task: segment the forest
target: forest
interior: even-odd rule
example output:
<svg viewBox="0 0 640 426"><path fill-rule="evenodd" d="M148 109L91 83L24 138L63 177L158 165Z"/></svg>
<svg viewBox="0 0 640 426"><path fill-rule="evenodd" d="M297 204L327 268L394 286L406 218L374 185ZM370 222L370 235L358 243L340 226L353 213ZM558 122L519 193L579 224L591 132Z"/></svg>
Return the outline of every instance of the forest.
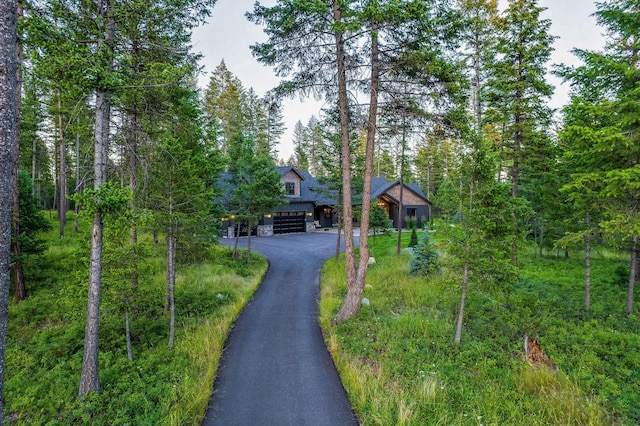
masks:
<svg viewBox="0 0 640 426"><path fill-rule="evenodd" d="M433 205L433 216L453 228L442 254L454 272L457 300L451 337L454 347L464 344L465 305L475 291L504 296L522 273L523 256L580 258L583 301L579 309L586 318L592 311L592 256L607 249L623 256L618 273L626 288L616 315L635 319L634 287L640 276L638 256L640 188L640 71L638 67L640 11L636 0L597 1L596 20L607 41L602 51L574 50L582 65L574 67L549 63L555 38L537 0L509 0L502 10L496 0L278 0L270 7L257 2L245 17L263 29L267 39L249 46L256 60L273 68L281 83L262 96L244 85L222 61L203 89L197 86L200 57L191 44L191 32L215 12L216 0L121 1L7 0L0 3L0 314L0 416L7 415L4 377L11 377L4 358L22 356L11 333L38 319L35 311L20 311L34 295L49 292L62 303L70 292L81 293L86 306L70 303L61 318L43 320L36 328L61 327L68 318L82 319L60 352L71 352L77 366L76 396L85 402L104 391L110 376L98 367L111 361L98 344L103 320L111 314L123 317L126 358L131 363L137 335L129 329L147 311L166 320L166 334L159 324L145 323L154 336L166 335L166 350L174 350L183 331L176 324L180 271L206 263L219 273L227 267L242 277L261 275L261 262L235 253L230 259L215 246L223 219L232 214L250 225L284 201L276 165L288 164L305 169L339 191L345 250L342 274L346 287L332 322L349 325L359 311L368 276L375 201L371 197L371 179L378 176L418 183ZM282 98L300 95L325 99L321 115L296 123L293 141L283 141ZM547 106L554 89L547 79L550 72L570 85L570 102L558 112ZM292 158L278 159L278 143L293 142ZM45 272L56 275L51 259L69 276L54 285ZM235 185L231 193L218 181L221 173L229 173ZM353 244L354 225L360 228L359 245ZM229 210L222 209L221 197L228 197ZM60 406L42 410L50 414L64 409ZM628 416L638 420L637 406ZM160 273L159 283L148 278Z"/></svg>

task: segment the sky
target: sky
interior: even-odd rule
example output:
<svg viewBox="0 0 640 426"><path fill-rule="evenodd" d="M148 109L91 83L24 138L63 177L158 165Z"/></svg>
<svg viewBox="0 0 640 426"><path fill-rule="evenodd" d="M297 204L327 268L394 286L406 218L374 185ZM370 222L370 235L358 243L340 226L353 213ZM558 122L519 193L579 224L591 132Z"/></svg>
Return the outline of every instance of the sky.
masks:
<svg viewBox="0 0 640 426"><path fill-rule="evenodd" d="M202 54L203 73L199 79L199 85L204 91L212 71L224 60L227 67L241 81L245 88L253 88L257 95L261 96L278 84L279 80L271 69L257 62L252 56L249 46L266 39L261 27L250 22L245 18L245 13L252 10L255 0L218 0L206 24L193 30L193 38L194 50ZM594 0L540 0L539 5L547 9L541 16L552 21L550 33L559 37L555 42L550 64L564 63L568 65L580 64L570 52L574 48L598 50L603 46L603 29L596 26L595 18L591 16L596 10ZM283 108L286 130L278 147L279 157L288 160L293 151L293 129L298 119L305 125L313 114L319 117L323 102L312 99L302 100L296 98L284 100ZM559 108L566 104L568 88L557 78L550 76L549 81L555 88L555 93L549 105L554 108ZM268 6L275 4L275 0L261 0L261 4ZM502 8L506 5L507 0L499 0Z"/></svg>

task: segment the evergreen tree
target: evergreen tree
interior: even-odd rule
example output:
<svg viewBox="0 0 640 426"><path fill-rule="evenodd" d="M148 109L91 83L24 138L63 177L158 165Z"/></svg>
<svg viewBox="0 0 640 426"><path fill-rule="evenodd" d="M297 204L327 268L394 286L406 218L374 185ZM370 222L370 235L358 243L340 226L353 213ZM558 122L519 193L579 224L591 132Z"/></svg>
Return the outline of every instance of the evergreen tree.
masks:
<svg viewBox="0 0 640 426"><path fill-rule="evenodd" d="M219 142L222 151L226 154L234 136L242 132L244 118L243 111L243 102L245 95L245 90L240 80L236 77L228 70L224 61L222 61L212 74L209 84L207 88L205 101L208 118L215 123L216 127L220 129Z"/></svg>
<svg viewBox="0 0 640 426"><path fill-rule="evenodd" d="M441 266L440 261L440 257L432 237L427 232L420 237L418 242L414 247L412 258L409 265L410 273L416 275L428 275L439 272Z"/></svg>
<svg viewBox="0 0 640 426"><path fill-rule="evenodd" d="M265 127L265 139L263 143L258 142L260 146L264 146L264 148L260 148L260 151L269 155L275 161L277 158L277 151L276 147L280 142L280 140L285 130L283 110L283 106L281 100L277 98L271 93L267 93L261 101L266 116Z"/></svg>
<svg viewBox="0 0 640 426"><path fill-rule="evenodd" d="M180 258L197 258L202 246L209 243L214 233L215 217L219 217L212 202L217 194L217 187L213 185L222 169L222 163L217 151L207 144L201 124L202 118L196 94L192 89L183 87L166 88L167 93L164 102L165 110L162 115L166 122L160 127L162 131L154 147L155 155L149 183L150 187L149 196L156 220L165 231L167 246L166 290L165 309L170 315L168 347L173 348L175 336L175 277Z"/></svg>
<svg viewBox="0 0 640 426"><path fill-rule="evenodd" d="M12 218L11 212L13 187L12 178L14 159L14 147L17 135L16 128L18 122L17 109L19 93L17 91L18 84L17 43L17 2L12 0L0 2L0 59L0 423L4 422L4 372L6 345L6 338L10 276L11 224Z"/></svg>
<svg viewBox="0 0 640 426"><path fill-rule="evenodd" d="M498 56L492 65L484 93L488 103L488 109L485 116L486 123L495 123L503 127L502 148L511 168L512 194L517 197L520 183L520 164L528 160L527 149L532 148L532 141L542 129L549 125L551 118L551 112L544 102L552 95L552 87L545 80L546 66L550 58L554 37L547 33L552 23L547 19L541 19L540 15L544 8L538 7L538 0L510 0L509 5L504 14L498 21L499 40L496 48Z"/></svg>
<svg viewBox="0 0 640 426"><path fill-rule="evenodd" d="M321 153L324 148L324 137L320 122L317 117L312 116L307 123L305 130L305 135L307 150L307 156L309 163L309 167L308 169L312 176L322 176L326 174L321 165Z"/></svg>
<svg viewBox="0 0 640 426"><path fill-rule="evenodd" d="M461 0L460 6L463 17L463 47L467 56L467 65L470 70L471 90L471 98L475 129L479 131L482 126L484 103L482 97L483 88L486 82L487 72L495 56L497 39L496 34L496 25L498 21L498 9L496 0Z"/></svg>
<svg viewBox="0 0 640 426"><path fill-rule="evenodd" d="M574 69L566 68L561 73L572 82L572 100L565 112L566 124L562 136L569 146L567 156L575 170L564 189L571 200L577 200L583 216L587 218L591 208L602 214L601 229L613 238L617 245L626 247L630 253L631 270L629 275L626 308L627 315L633 313L634 289L638 268L638 242L640 238L640 217L638 213L640 181L640 143L638 139L640 124L640 109L637 101L640 90L640 73L638 63L640 15L637 2L630 0L614 0L598 4L596 15L598 24L606 28L609 39L604 53L575 50L584 64ZM594 221L590 218L589 223L593 225Z"/></svg>
<svg viewBox="0 0 640 426"><path fill-rule="evenodd" d="M273 212L277 207L287 203L281 180L281 176L275 169L272 158L255 150L255 142L249 139L245 143L245 147L240 157L235 160L235 166L231 174L235 186L233 192L231 205L234 212L239 219L237 227L240 227L240 219L244 219L247 223L248 248L247 263L251 263L251 231L253 226L257 225L258 221L265 214Z"/></svg>
<svg viewBox="0 0 640 426"><path fill-rule="evenodd" d="M522 231L518 232L512 218L513 213L524 217L521 199L509 196L507 185L497 183L494 178L495 155L491 151L491 146L481 138L472 136L467 138L467 146L462 157L462 164L459 177L459 219L455 226L446 230L449 242L448 248L449 260L461 276L461 292L454 340L458 344L461 340L466 303L470 286L484 286L485 291L490 291L497 297L504 293L504 285L515 279L516 269L510 258L513 245L523 244L524 236Z"/></svg>
<svg viewBox="0 0 640 426"><path fill-rule="evenodd" d="M30 258L43 252L46 247L43 240L39 234L50 229L50 223L44 216L40 208L38 198L32 194L32 183L30 177L22 170L19 174L20 194L19 206L20 210L19 219L19 232L17 236L20 242L21 252L20 254L21 258L12 257L12 262L19 262L23 264ZM27 295L25 283L16 280L14 283L14 298L18 301L25 299Z"/></svg>
<svg viewBox="0 0 640 426"><path fill-rule="evenodd" d="M305 130L303 125L301 121L298 121L294 127L293 138L294 156L295 160L292 165L302 170L308 170L310 165L308 156L307 155L307 144Z"/></svg>

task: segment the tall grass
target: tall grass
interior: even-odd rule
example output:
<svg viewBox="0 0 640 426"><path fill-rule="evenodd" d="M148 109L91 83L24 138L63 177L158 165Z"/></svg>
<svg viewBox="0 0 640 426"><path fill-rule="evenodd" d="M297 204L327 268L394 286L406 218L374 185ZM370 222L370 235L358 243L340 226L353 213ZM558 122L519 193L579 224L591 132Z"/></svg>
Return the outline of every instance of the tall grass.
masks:
<svg viewBox="0 0 640 426"><path fill-rule="evenodd" d="M336 325L330 323L346 293L343 262L328 261L323 268L321 281L320 320L327 342L362 425L631 425L640 423L640 359L637 355L640 345L638 317L624 317L624 287L614 272L625 263L619 253L602 251L593 260L594 308L589 314L582 311L584 276L582 261L578 255L569 260L534 257L533 252L522 256L523 269L520 279L502 295L496 297L490 289L470 288L463 340L459 346L453 343L454 321L459 301L459 282L455 271L445 269L442 274L425 278L411 276L408 272L409 254L395 255L395 236L375 238L376 263L370 267L364 294L371 301L353 319ZM523 359L523 334L538 335L543 348L560 371L530 365Z"/></svg>
<svg viewBox="0 0 640 426"><path fill-rule="evenodd" d="M176 287L176 347L168 350L168 314L163 311L165 284L165 250L162 244L155 246L150 235L140 234L140 251L147 254L140 265L138 286L133 292L121 273L116 250L107 249L106 256L109 265L104 272L100 340L100 363L101 393L77 399L83 347L88 267L88 226L81 222L83 232L74 235L70 224L64 239L57 238L57 228L47 236L49 247L41 259L31 259L27 269L28 300L10 306L5 378L5 418L8 424L33 425L111 424L150 425L200 425L213 387L213 381L226 336L238 314L257 287L267 269L266 262L257 255L250 267L233 260L229 250L214 246L201 256L201 261L190 265L179 265ZM133 363L127 360L123 313L129 309L133 348Z"/></svg>

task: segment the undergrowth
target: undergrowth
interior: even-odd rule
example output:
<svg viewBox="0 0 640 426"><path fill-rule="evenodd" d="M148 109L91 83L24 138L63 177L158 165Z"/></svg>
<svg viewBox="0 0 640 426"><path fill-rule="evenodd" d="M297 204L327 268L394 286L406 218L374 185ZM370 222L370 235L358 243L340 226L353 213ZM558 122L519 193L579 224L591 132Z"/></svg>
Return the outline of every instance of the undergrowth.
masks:
<svg viewBox="0 0 640 426"><path fill-rule="evenodd" d="M104 425L199 425L213 389L213 381L226 336L234 320L257 286L267 268L265 260L256 255L251 266L232 259L230 250L217 246L210 247L197 263L179 266L176 287L176 347L172 350L168 348L169 318L164 309L165 281L165 250L162 244L155 246L150 236L142 235L138 251L145 255L138 268L138 284L134 290L125 278L126 263L113 247L106 249L100 324L100 376L102 392L81 398L77 397L82 362L87 295L88 255L87 228L85 223L84 231L75 236L70 229L61 241L53 231L48 236L48 250L38 259L31 259L26 268L28 297L24 302L10 305L5 375L5 419L8 424L31 425L70 425L81 424ZM125 311L129 314L133 355L133 362L128 362L125 333Z"/></svg>
<svg viewBox="0 0 640 426"><path fill-rule="evenodd" d="M370 266L363 296L370 300L353 319L335 325L331 323L346 292L343 262L329 261L322 270L321 289L321 322L327 341L353 405L363 425L640 425L640 335L640 321L637 314L626 317L624 313L626 290L623 274L615 272L627 261L618 253L600 251L592 259L593 303L591 312L583 312L584 286L583 261L576 252L570 259L534 257L533 252L521 255L522 270L519 279L499 297L486 290L470 288L461 345L453 344L455 319L460 295L460 276L445 267L440 275L417 277L409 274L410 253L395 254L396 236L375 238L376 263ZM542 347L558 370L529 365L524 359L523 338L525 334L538 337Z"/></svg>

